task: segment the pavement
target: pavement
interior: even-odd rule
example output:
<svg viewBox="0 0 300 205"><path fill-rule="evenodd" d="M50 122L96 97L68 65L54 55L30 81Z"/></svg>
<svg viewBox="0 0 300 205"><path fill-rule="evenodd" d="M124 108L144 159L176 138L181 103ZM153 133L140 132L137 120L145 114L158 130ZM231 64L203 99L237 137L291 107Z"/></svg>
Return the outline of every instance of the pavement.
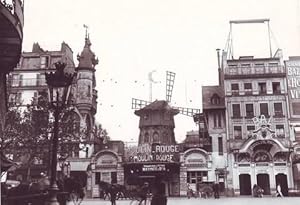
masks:
<svg viewBox="0 0 300 205"><path fill-rule="evenodd" d="M217 199L211 198L207 199L197 198L192 198L188 199L183 197L174 198L170 197L168 200L167 205L197 205L201 204L208 205L299 205L300 203L300 197L286 197L282 198L270 197L259 198L245 197L237 197L229 198L229 197ZM79 205L111 205L111 202L107 200L97 199L86 199ZM131 200L117 200L115 205L130 205ZM69 202L68 205L72 205L75 203Z"/></svg>

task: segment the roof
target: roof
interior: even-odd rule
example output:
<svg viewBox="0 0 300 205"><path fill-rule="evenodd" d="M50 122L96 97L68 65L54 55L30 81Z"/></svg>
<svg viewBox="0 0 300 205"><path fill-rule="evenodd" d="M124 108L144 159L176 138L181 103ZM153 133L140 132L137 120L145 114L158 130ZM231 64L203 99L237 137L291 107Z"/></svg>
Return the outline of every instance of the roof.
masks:
<svg viewBox="0 0 300 205"><path fill-rule="evenodd" d="M173 113L175 115L179 113L179 110L171 107L168 103L167 101L163 100L157 100L153 102L141 109L136 111L135 112L136 115L140 115L140 114L145 112L160 111L169 111Z"/></svg>
<svg viewBox="0 0 300 205"><path fill-rule="evenodd" d="M224 109L225 107L225 100L224 91L222 87L220 86L202 86L202 95L203 109ZM212 98L214 96L219 97L220 100L219 103L213 103Z"/></svg>
<svg viewBox="0 0 300 205"><path fill-rule="evenodd" d="M92 45L88 36L86 36L85 40L85 44L83 50L80 55L77 56L77 58L79 62L78 68L89 69L94 69L95 65L99 64L98 63L98 59L96 59L96 57L94 53L91 49L90 46Z"/></svg>

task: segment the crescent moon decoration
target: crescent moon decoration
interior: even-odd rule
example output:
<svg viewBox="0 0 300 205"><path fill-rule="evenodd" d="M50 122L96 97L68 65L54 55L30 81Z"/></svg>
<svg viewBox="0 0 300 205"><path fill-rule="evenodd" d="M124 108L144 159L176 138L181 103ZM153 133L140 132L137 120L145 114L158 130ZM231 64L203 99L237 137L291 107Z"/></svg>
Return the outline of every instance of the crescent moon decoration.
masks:
<svg viewBox="0 0 300 205"><path fill-rule="evenodd" d="M149 81L155 83L159 83L159 81L155 81L153 78L153 73L157 72L155 71L157 70L151 70L153 71L149 72L148 77Z"/></svg>

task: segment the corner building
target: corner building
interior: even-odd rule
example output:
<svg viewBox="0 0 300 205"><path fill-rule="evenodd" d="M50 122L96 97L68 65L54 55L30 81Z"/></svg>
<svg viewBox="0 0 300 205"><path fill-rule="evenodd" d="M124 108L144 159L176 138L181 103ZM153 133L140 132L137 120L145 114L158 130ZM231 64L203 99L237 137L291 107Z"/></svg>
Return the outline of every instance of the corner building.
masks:
<svg viewBox="0 0 300 205"><path fill-rule="evenodd" d="M276 185L280 184L284 195L288 195L288 192L294 187L291 162L292 142L290 135L288 119L287 89L285 68L282 63L282 57L258 58L251 56L243 56L238 59L225 59L226 53L223 53L223 69L225 98L226 114L226 129L228 146L228 167L229 171L227 176L228 190L237 195L251 195L253 186L256 184L263 188L265 195L275 194L276 190Z"/></svg>

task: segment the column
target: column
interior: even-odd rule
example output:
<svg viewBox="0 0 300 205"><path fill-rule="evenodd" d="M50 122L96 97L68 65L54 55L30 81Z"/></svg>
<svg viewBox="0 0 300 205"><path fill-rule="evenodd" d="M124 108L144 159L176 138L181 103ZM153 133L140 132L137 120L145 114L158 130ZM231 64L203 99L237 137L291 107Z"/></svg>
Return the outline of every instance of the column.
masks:
<svg viewBox="0 0 300 205"><path fill-rule="evenodd" d="M179 180L180 186L180 196L186 196L187 194L187 168L184 166L183 166L181 167L180 168Z"/></svg>

